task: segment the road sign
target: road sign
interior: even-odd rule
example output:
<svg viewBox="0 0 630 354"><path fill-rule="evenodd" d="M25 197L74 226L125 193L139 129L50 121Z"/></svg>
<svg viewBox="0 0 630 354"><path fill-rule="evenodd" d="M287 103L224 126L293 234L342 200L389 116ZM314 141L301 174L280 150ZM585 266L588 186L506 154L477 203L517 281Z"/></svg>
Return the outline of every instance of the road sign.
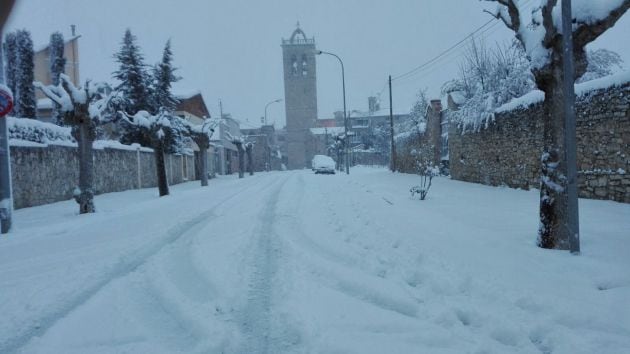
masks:
<svg viewBox="0 0 630 354"><path fill-rule="evenodd" d="M11 111L13 107L13 98L10 92L5 88L7 87L1 87L0 85L0 117L3 117Z"/></svg>

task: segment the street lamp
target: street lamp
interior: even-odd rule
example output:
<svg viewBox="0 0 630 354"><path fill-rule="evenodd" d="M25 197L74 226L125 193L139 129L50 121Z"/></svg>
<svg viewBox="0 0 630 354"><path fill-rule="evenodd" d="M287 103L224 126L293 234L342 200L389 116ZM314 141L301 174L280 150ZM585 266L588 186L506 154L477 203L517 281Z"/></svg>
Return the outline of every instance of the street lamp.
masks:
<svg viewBox="0 0 630 354"><path fill-rule="evenodd" d="M316 50L315 53L317 55L325 54L333 56L338 59L341 65L342 73L342 80L343 98L344 120L345 144L346 173L349 174L349 152L348 148L349 144L348 127L348 122L346 110L346 105L345 82L345 75L344 66L343 62L340 57L332 53L319 50Z"/></svg>
<svg viewBox="0 0 630 354"><path fill-rule="evenodd" d="M264 125L267 125L267 110L268 106L274 103L278 103L284 101L281 99L276 99L266 104L265 109L264 121Z"/></svg>

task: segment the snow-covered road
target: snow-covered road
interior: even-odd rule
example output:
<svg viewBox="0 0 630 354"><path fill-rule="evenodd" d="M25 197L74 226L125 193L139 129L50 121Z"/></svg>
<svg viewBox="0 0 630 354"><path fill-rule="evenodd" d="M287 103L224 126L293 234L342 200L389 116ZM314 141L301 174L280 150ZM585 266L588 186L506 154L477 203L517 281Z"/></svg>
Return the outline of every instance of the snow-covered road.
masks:
<svg viewBox="0 0 630 354"><path fill-rule="evenodd" d="M76 216L74 201L15 211L16 232L0 240L0 353L390 353L627 353L630 341L630 205L581 199L582 256L535 248L537 193L487 187L437 178L426 202L409 199L408 188L417 183L416 176L393 174L381 169L355 168L351 175L316 176L309 171L263 173L240 180L232 176L215 179L206 189L193 182L173 187L170 197L158 198L152 189L97 196L97 214Z"/></svg>

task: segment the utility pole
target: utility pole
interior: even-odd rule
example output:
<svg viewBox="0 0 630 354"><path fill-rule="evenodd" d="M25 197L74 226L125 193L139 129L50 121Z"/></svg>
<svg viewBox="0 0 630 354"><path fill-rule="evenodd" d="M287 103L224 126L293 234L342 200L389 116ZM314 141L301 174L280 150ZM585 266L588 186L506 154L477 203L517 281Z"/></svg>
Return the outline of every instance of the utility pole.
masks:
<svg viewBox="0 0 630 354"><path fill-rule="evenodd" d="M391 157L390 168L392 172L396 172L396 152L394 138L394 131L393 114L392 91L392 78L389 74L389 95L390 117L390 129L391 151Z"/></svg>
<svg viewBox="0 0 630 354"><path fill-rule="evenodd" d="M7 124L7 119L4 115L9 113L13 105L12 98L12 94L8 88L4 84L4 74L2 45L0 44L0 135L0 232L3 234L8 233L12 224L12 210L13 206L10 155L10 151ZM2 38L2 29L3 23L0 23L0 42Z"/></svg>
<svg viewBox="0 0 630 354"><path fill-rule="evenodd" d="M565 152L564 157L567 169L567 196L568 200L567 211L567 226L568 231L570 252L573 254L580 254L579 220L577 183L576 121L575 116L574 66L573 49L572 17L571 0L562 0L563 66L563 79L564 115L564 148Z"/></svg>

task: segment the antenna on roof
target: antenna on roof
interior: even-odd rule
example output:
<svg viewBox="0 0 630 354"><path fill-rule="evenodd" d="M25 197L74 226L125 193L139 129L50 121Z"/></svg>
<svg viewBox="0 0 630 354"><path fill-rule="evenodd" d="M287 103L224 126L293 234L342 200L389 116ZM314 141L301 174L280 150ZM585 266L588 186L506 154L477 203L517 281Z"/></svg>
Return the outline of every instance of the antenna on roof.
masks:
<svg viewBox="0 0 630 354"><path fill-rule="evenodd" d="M71 27L71 34L73 37L76 36L76 25L72 24L74 25L69 26Z"/></svg>

